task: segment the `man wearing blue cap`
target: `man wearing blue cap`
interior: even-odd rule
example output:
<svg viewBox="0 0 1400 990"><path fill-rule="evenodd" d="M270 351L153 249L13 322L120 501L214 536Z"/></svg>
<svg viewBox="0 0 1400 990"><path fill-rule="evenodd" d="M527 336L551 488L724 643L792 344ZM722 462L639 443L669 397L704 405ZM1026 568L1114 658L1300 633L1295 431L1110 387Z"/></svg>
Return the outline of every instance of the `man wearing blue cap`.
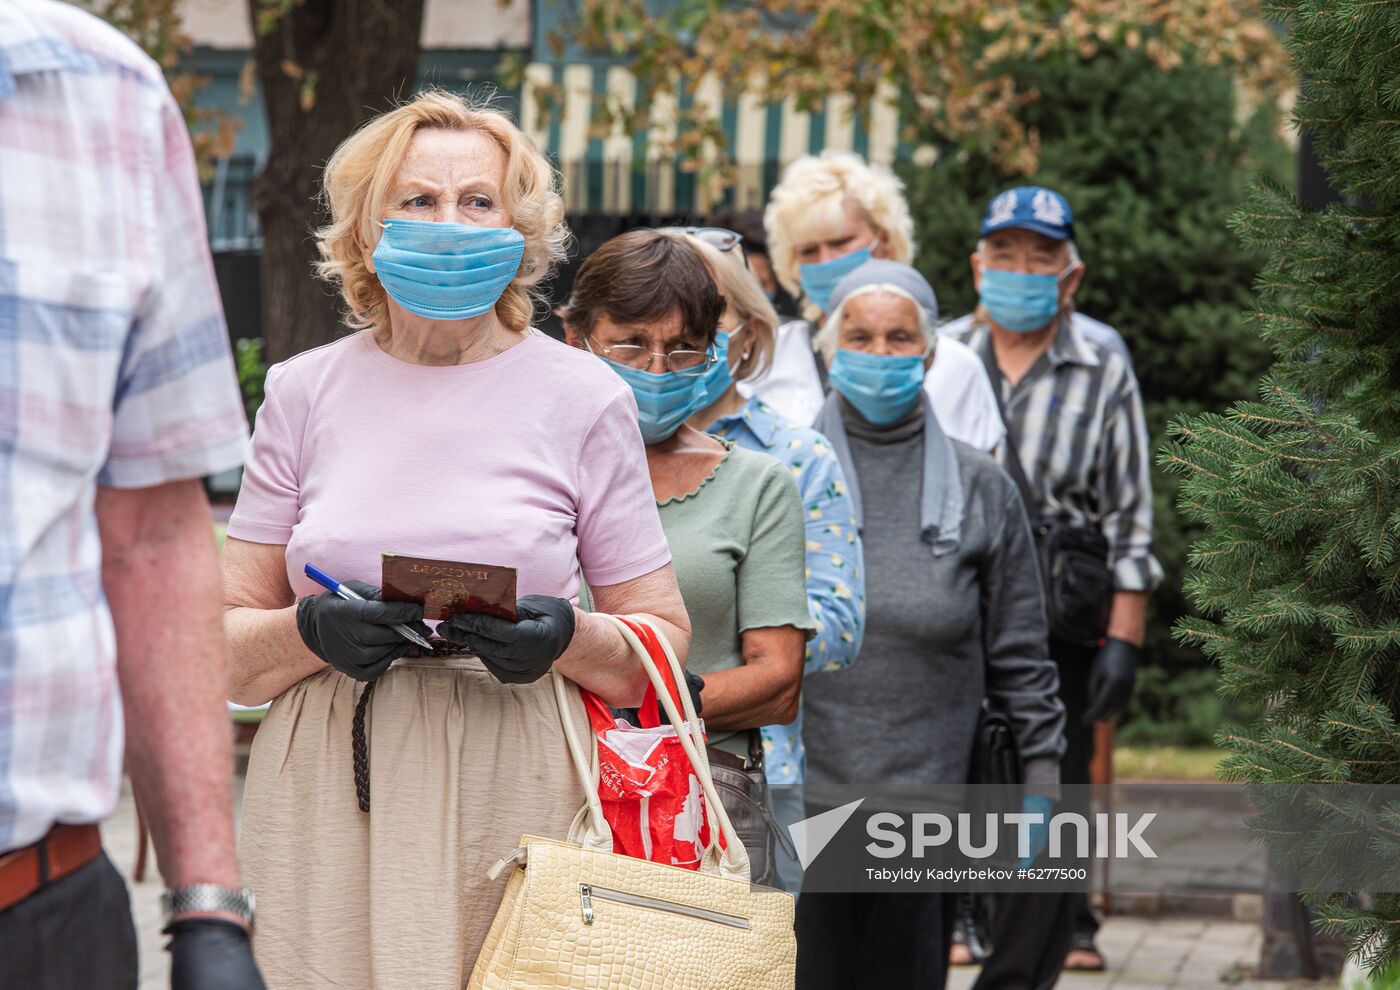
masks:
<svg viewBox="0 0 1400 990"><path fill-rule="evenodd" d="M1085 271L1074 244L1073 216L1068 202L1054 190L1033 186L1006 190L989 202L971 262L980 305L956 336L983 357L1008 430L998 456L1020 489L1037 538L1050 630L1050 654L1059 667L1061 697L1067 710L1066 747L1060 774L1062 784L1088 784L1094 725L1120 713L1130 699L1144 639L1147 596L1163 576L1152 550L1152 504L1148 439L1138 386L1119 340L1086 330L1073 319L1073 298ZM998 898L992 932L993 952L977 984L978 990L1035 990L1054 986L1073 940L1076 915L1088 916L1084 893L1025 893Z"/></svg>

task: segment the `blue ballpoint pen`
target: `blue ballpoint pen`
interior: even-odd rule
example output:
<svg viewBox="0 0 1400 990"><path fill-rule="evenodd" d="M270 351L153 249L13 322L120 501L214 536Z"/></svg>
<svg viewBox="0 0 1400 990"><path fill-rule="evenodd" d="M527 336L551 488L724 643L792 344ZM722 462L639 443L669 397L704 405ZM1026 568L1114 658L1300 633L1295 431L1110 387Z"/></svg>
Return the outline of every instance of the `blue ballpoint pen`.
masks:
<svg viewBox="0 0 1400 990"><path fill-rule="evenodd" d="M306 576L341 598L347 600L365 601L364 597L339 582L312 564L306 563L304 569ZM424 649L432 651L433 646L417 632L405 624L399 623L390 627L409 640Z"/></svg>

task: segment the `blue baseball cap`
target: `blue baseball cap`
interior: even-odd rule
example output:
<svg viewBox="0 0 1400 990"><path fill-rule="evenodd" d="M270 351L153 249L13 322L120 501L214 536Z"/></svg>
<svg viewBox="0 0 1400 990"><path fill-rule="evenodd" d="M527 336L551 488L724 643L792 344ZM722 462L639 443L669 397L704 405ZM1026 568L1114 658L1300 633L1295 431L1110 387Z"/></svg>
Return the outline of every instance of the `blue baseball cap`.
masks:
<svg viewBox="0 0 1400 990"><path fill-rule="evenodd" d="M989 201L978 235L983 237L996 231L1011 228L1028 229L1060 241L1073 239L1073 217L1068 201L1059 193L1043 187L1025 186L1004 191Z"/></svg>

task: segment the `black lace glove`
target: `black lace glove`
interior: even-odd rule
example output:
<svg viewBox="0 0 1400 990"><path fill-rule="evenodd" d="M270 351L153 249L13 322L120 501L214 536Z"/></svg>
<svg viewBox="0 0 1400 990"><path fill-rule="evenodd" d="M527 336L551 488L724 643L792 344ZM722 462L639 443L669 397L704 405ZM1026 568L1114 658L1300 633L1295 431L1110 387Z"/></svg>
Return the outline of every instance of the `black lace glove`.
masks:
<svg viewBox="0 0 1400 990"><path fill-rule="evenodd" d="M1096 654L1092 664L1088 685L1088 704L1082 720L1085 725L1091 725L1098 721L1111 718L1122 712L1130 699L1141 657L1141 649L1125 640L1109 638Z"/></svg>
<svg viewBox="0 0 1400 990"><path fill-rule="evenodd" d="M247 931L234 922L215 918L197 917L172 921L162 932L172 937L166 948L172 956L171 977L171 990L266 990L266 986L255 964Z"/></svg>
<svg viewBox="0 0 1400 990"><path fill-rule="evenodd" d="M532 595L517 599L515 621L478 613L461 613L441 623L436 632L454 646L467 649L479 657L490 673L503 683L520 684L533 682L545 674L569 645L575 630L574 608L568 600L548 596Z"/></svg>
<svg viewBox="0 0 1400 990"><path fill-rule="evenodd" d="M431 633L422 622L423 612L421 605L407 602L380 602L380 588L362 582L351 580L342 583L368 600L364 601L345 600L330 592L299 599L296 612L297 627L302 639L310 650L338 670L359 681L370 682L380 677L394 660L404 655L413 644L392 628L392 624L405 623L426 637Z"/></svg>

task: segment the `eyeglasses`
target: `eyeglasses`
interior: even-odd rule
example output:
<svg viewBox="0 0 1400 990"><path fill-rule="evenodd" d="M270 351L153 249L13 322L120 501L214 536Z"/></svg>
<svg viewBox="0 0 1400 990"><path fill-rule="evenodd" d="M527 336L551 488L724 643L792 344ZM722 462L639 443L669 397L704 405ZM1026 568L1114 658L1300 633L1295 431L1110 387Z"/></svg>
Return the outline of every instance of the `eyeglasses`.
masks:
<svg viewBox="0 0 1400 990"><path fill-rule="evenodd" d="M595 348L586 336L584 342L591 352L617 364L637 370L649 370L654 357L662 357L668 371L683 376L700 376L716 359L709 351L682 349L666 352L651 352L647 347L629 344L621 344Z"/></svg>
<svg viewBox="0 0 1400 990"><path fill-rule="evenodd" d="M660 228L664 231L679 233L696 238L722 252L727 252L739 248L746 268L750 267L747 250L743 243L744 239L740 233L729 229L716 227L674 227Z"/></svg>

